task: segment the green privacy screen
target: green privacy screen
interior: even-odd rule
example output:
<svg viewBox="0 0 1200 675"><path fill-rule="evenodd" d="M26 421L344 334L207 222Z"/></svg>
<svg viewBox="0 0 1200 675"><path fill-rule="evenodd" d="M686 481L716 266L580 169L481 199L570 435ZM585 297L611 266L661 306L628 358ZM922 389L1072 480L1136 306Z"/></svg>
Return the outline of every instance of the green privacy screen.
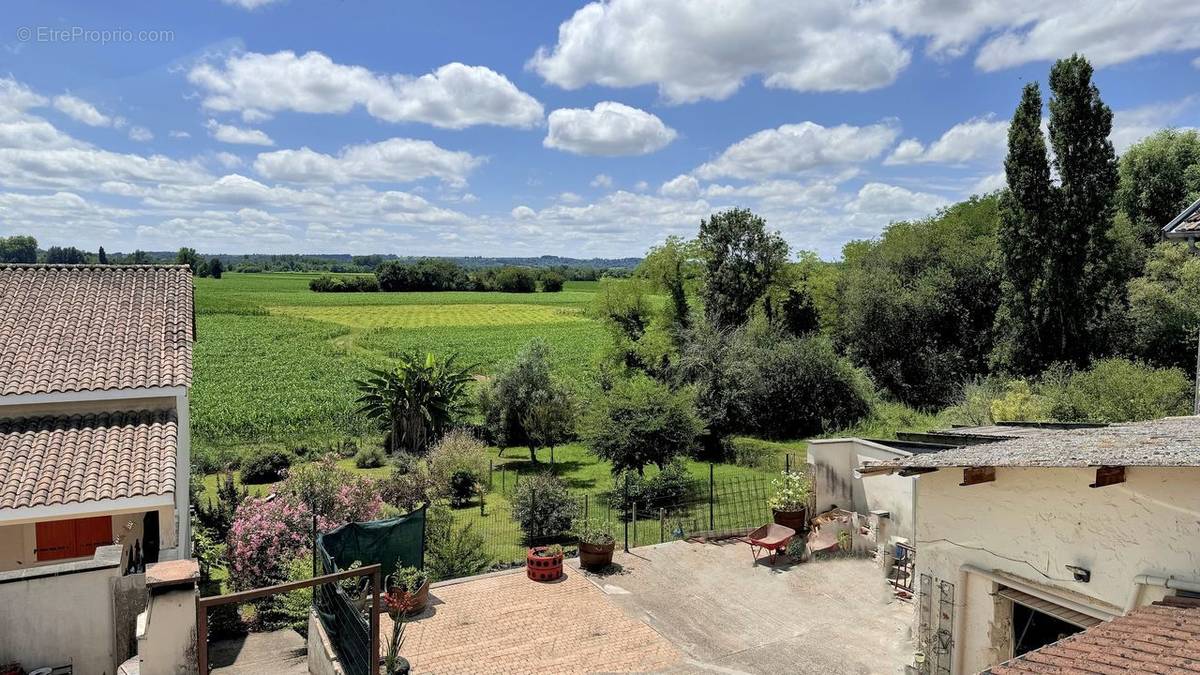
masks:
<svg viewBox="0 0 1200 675"><path fill-rule="evenodd" d="M355 560L364 565L379 563L382 567L382 574L386 576L394 572L398 564L423 569L424 565L426 506L398 518L360 523L348 523L318 537L317 545L337 570L347 570Z"/></svg>

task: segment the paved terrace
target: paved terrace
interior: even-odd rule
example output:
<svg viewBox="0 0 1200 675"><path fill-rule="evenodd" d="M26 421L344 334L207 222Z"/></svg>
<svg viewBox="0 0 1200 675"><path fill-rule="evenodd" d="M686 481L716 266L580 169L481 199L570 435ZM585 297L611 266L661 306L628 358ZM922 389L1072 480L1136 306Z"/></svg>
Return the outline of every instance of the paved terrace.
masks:
<svg viewBox="0 0 1200 675"><path fill-rule="evenodd" d="M413 673L528 673L659 672L668 673L899 673L911 658L912 648L907 639L912 606L892 600L874 561L842 558L775 568L752 564L748 545L742 543L700 544L674 542L616 554L617 571L597 577L569 567L563 581L553 584L531 583L520 570L433 588L431 610L408 627L404 652L413 664ZM383 634L391 630L384 618Z"/></svg>

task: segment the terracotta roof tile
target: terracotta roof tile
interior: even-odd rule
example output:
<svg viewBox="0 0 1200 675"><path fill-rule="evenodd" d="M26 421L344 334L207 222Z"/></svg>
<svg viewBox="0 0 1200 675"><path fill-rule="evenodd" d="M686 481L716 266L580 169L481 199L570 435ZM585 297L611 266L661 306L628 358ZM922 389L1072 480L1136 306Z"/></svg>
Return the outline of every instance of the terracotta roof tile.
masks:
<svg viewBox="0 0 1200 675"><path fill-rule="evenodd" d="M0 419L0 509L43 506L109 499L170 494L175 490L177 425L174 411L138 411L76 415Z"/></svg>
<svg viewBox="0 0 1200 675"><path fill-rule="evenodd" d="M1012 675L1022 673L1200 673L1200 607L1156 604L1137 609L1133 612L1018 657L987 671L996 675Z"/></svg>
<svg viewBox="0 0 1200 675"><path fill-rule="evenodd" d="M0 395L190 385L193 332L193 302L191 273L185 266L0 265Z"/></svg>

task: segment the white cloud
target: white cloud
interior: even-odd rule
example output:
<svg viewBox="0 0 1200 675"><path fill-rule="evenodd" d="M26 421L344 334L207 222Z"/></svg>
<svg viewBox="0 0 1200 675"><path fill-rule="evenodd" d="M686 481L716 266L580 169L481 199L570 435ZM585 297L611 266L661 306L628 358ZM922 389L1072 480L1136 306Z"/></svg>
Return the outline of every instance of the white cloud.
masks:
<svg viewBox="0 0 1200 675"><path fill-rule="evenodd" d="M662 184L659 189L660 194L667 197L678 198L694 197L699 191L699 183L696 178L686 174L682 174Z"/></svg>
<svg viewBox="0 0 1200 675"><path fill-rule="evenodd" d="M808 91L863 91L891 84L910 61L910 54L885 28L858 21L853 4L830 2L810 3L755 0L729 0L716 7L709 3L680 0L615 0L589 3L560 25L557 43L552 49L541 47L527 65L549 82L573 90L592 83L614 88L656 84L665 99L677 103L708 99L723 99L733 94L747 77L761 75L766 86Z"/></svg>
<svg viewBox="0 0 1200 675"><path fill-rule="evenodd" d="M536 212L531 208L523 204L512 209L511 216L516 220L528 220L536 217Z"/></svg>
<svg viewBox="0 0 1200 675"><path fill-rule="evenodd" d="M884 163L890 165L918 163L963 164L973 162L994 163L1003 158L1006 150L1008 121L999 121L990 116L979 117L954 125L926 148L917 139L909 139L900 143Z"/></svg>
<svg viewBox="0 0 1200 675"><path fill-rule="evenodd" d="M246 10L256 10L256 9L280 2L282 0L221 0L225 5L236 6Z"/></svg>
<svg viewBox="0 0 1200 675"><path fill-rule="evenodd" d="M217 152L214 157L224 168L231 169L239 167L243 164L242 158L232 153L221 151L223 152Z"/></svg>
<svg viewBox="0 0 1200 675"><path fill-rule="evenodd" d="M648 112L616 102L607 101L596 104L592 109L568 108L553 110L548 117L548 133L543 142L544 146L583 155L610 156L644 155L661 149L676 138L677 132L664 124L660 118Z"/></svg>
<svg viewBox="0 0 1200 675"><path fill-rule="evenodd" d="M53 102L55 108L69 117L89 126L111 126L113 122L112 117L103 114L87 101L68 94L56 96Z"/></svg>
<svg viewBox="0 0 1200 675"><path fill-rule="evenodd" d="M644 180L639 180L634 186L635 191L640 192L644 192L648 190L650 186L648 182Z"/></svg>
<svg viewBox="0 0 1200 675"><path fill-rule="evenodd" d="M206 92L204 106L212 110L226 112L252 110L254 116L284 110L311 113L341 114L361 105L374 117L391 122L421 122L440 127L457 129L482 124L517 127L532 127L542 123L543 106L502 75L486 67L451 63L420 77L398 74L375 73L364 67L338 64L320 52L309 52L299 56L288 50L272 54L247 53L230 56L221 65L201 64L189 71L188 80Z"/></svg>
<svg viewBox="0 0 1200 675"><path fill-rule="evenodd" d="M264 122L272 119L274 115L254 108L248 108L241 111L241 117L243 122L252 124Z"/></svg>
<svg viewBox="0 0 1200 675"><path fill-rule="evenodd" d="M1001 171L996 173L989 174L980 178L972 187L970 191L971 194L987 194L1005 188L1007 185L1005 172Z"/></svg>
<svg viewBox="0 0 1200 675"><path fill-rule="evenodd" d="M205 126L209 131L210 136L219 141L231 144L245 144L267 146L274 146L274 142L267 134L260 130L244 128L219 123L211 118Z"/></svg>
<svg viewBox="0 0 1200 675"><path fill-rule="evenodd" d="M846 125L827 127L808 121L796 124L786 124L777 128L760 131L728 147L720 156L698 168L695 173L701 178L709 180L721 177L750 178L798 172L820 167L859 163L878 157L893 143L898 132L891 124L878 124L861 127Z"/></svg>
<svg viewBox="0 0 1200 675"><path fill-rule="evenodd" d="M582 202L583 200L582 196L576 193L568 191L560 193L554 198L559 202L567 204L574 204Z"/></svg>
<svg viewBox="0 0 1200 675"><path fill-rule="evenodd" d="M181 139L187 139L191 137L191 135L189 132L180 130L171 130L168 134L169 138Z"/></svg>
<svg viewBox="0 0 1200 675"><path fill-rule="evenodd" d="M887 216L891 221L928 215L949 203L947 199L933 194L911 191L906 188L875 182L862 185L853 201L846 205L845 210L852 213L874 216Z"/></svg>
<svg viewBox="0 0 1200 675"><path fill-rule="evenodd" d="M595 176L590 183L590 187L607 188L611 188L613 184L613 180L611 176L601 173Z"/></svg>
<svg viewBox="0 0 1200 675"><path fill-rule="evenodd" d="M0 77L0 119L18 115L31 108L40 107L47 105L47 99L36 93L26 85L10 77L6 78Z"/></svg>
<svg viewBox="0 0 1200 675"><path fill-rule="evenodd" d="M463 185L467 175L484 162L483 158L476 157L467 152L446 150L429 141L403 138L393 138L377 143L347 146L336 156L319 153L308 148L292 149L260 154L254 164L256 172L265 177L278 180L309 183L345 183L353 181L406 182L435 177L454 185Z"/></svg>
<svg viewBox="0 0 1200 675"><path fill-rule="evenodd" d="M1194 95L1175 101L1149 104L1133 108L1114 111L1113 126L1110 138L1117 152L1121 153L1137 142L1163 128L1174 125L1182 116L1196 104L1198 97Z"/></svg>
<svg viewBox="0 0 1200 675"><path fill-rule="evenodd" d="M146 142L153 140L154 136L153 132L146 128L141 126L134 126L129 129L128 135L130 139L139 142Z"/></svg>

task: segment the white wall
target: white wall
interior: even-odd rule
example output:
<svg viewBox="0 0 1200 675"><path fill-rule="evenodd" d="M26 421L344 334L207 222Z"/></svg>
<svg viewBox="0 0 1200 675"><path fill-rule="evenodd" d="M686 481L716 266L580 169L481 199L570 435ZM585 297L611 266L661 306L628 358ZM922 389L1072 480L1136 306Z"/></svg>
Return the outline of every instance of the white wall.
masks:
<svg viewBox="0 0 1200 675"><path fill-rule="evenodd" d="M913 479L899 476L873 476L855 479L854 470L864 462L908 457L909 453L860 439L829 439L810 441L807 452L808 463L813 467L814 485L817 512L823 512L835 506L865 515L874 510L888 511L891 522L890 532L893 536L911 541L915 536Z"/></svg>
<svg viewBox="0 0 1200 675"><path fill-rule="evenodd" d="M1008 617L997 612L993 581L976 574L962 575L964 563L1001 574L1099 610L1120 614L1134 591L1134 577L1142 574L1200 580L1200 468L1130 468L1125 483L1101 488L1087 487L1095 478L1095 469L1069 468L997 468L995 481L961 488L962 469L944 469L917 477L917 572L956 584L955 611L964 613L954 648L962 651L961 672L976 672L1006 659L1010 654ZM1091 570L1090 583L1074 582L1067 563ZM1139 605L1164 597L1163 589L1148 588L1140 593Z"/></svg>
<svg viewBox="0 0 1200 675"><path fill-rule="evenodd" d="M72 664L74 672L101 675L115 673L113 658L114 613L110 588L113 579L120 576L121 570L115 556L110 556L112 562L90 570L0 583L0 659L0 663L20 662L27 671L40 667ZM55 567L68 568L79 563L68 563ZM104 548L97 551L97 559L104 556Z"/></svg>

